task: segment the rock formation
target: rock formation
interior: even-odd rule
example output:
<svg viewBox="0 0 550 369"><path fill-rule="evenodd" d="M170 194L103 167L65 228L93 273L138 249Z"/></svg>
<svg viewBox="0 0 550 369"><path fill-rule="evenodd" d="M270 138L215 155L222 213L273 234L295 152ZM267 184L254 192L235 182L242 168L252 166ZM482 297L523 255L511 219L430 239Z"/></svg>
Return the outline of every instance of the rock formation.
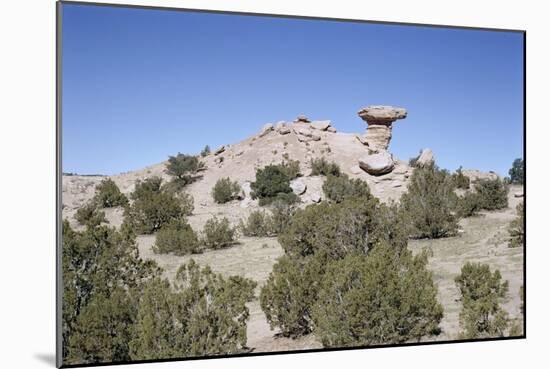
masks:
<svg viewBox="0 0 550 369"><path fill-rule="evenodd" d="M387 151L392 135L392 125L396 120L406 118L407 114L406 109L389 106L369 106L360 110L358 114L368 125L365 135L357 136L358 140L367 147L367 154L359 159L359 167L372 175L381 175L386 174L392 171L394 167L394 162L391 154Z"/></svg>
<svg viewBox="0 0 550 369"><path fill-rule="evenodd" d="M431 149L427 148L428 149L423 149L420 154L416 160L416 165L419 166L428 166L434 163L435 162L434 155Z"/></svg>

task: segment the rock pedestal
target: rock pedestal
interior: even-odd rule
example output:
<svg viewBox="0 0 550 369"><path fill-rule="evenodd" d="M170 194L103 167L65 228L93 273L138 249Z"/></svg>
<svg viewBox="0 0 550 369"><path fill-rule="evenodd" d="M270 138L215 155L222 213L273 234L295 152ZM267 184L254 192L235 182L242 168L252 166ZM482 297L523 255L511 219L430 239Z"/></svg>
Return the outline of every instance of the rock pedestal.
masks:
<svg viewBox="0 0 550 369"><path fill-rule="evenodd" d="M377 105L364 108L359 111L358 114L368 125L366 133L358 138L363 144L367 146L370 153L376 153L386 151L389 145L392 135L392 125L395 120L406 118L407 113L406 109L389 106L382 106Z"/></svg>

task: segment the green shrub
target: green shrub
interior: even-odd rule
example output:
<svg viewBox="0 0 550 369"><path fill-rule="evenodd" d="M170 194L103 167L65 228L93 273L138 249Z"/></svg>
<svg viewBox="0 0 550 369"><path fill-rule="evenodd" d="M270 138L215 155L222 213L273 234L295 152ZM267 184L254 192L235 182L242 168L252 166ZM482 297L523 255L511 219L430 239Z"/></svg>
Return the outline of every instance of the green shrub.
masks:
<svg viewBox="0 0 550 369"><path fill-rule="evenodd" d="M497 270L492 272L487 264L475 263L468 262L461 268L461 274L455 278L455 282L461 293L461 299L463 306L460 316L461 337L469 339L503 336L508 325L508 315L500 306L499 301L503 299L506 295L508 290L508 281L501 282L501 273Z"/></svg>
<svg viewBox="0 0 550 369"><path fill-rule="evenodd" d="M327 176L331 175L336 177L341 175L341 171L339 166L336 163L332 162L329 163L324 157L311 160L311 166L312 170L310 175L323 175Z"/></svg>
<svg viewBox="0 0 550 369"><path fill-rule="evenodd" d="M90 201L86 203L86 204L79 208L75 214L75 218L79 224L84 225L96 226L102 223L107 223L104 212L98 210L96 203L94 201Z"/></svg>
<svg viewBox="0 0 550 369"><path fill-rule="evenodd" d="M241 194L242 190L239 184L235 181L231 182L230 178L220 178L216 183L212 191L212 195L216 203L222 204L233 200L238 199Z"/></svg>
<svg viewBox="0 0 550 369"><path fill-rule="evenodd" d="M470 217L478 214L481 209L481 202L480 195L476 192L469 192L464 195L458 198L457 203L457 215L462 218Z"/></svg>
<svg viewBox="0 0 550 369"><path fill-rule="evenodd" d="M229 246L235 242L235 230L230 224L227 218L218 219L217 217L213 217L206 222L203 229L203 233L202 242L206 248L218 249L223 248Z"/></svg>
<svg viewBox="0 0 550 369"><path fill-rule="evenodd" d="M116 184L111 178L105 179L96 186L94 200L100 206L105 208L109 208L119 206L124 206L128 204L128 200L126 196L122 194L120 190Z"/></svg>
<svg viewBox="0 0 550 369"><path fill-rule="evenodd" d="M450 236L456 234L458 227L458 220L453 212L456 206L457 198L453 181L447 171L441 170L432 165L415 168L408 184L408 191L401 196L401 206L409 220L409 224L411 228L411 235L416 238L437 238Z"/></svg>
<svg viewBox="0 0 550 369"><path fill-rule="evenodd" d="M295 160L287 160L289 161L285 161L281 164L279 166L289 179L291 180L301 176L300 169L300 165L299 161Z"/></svg>
<svg viewBox="0 0 550 369"><path fill-rule="evenodd" d="M234 354L243 352L246 347L246 323L250 313L245 303L253 300L256 282L237 276L232 276L227 279L218 274L213 273L209 267L201 268L192 260L187 264L182 265L177 272L173 290L166 280L154 279L149 282L141 295L135 327L135 337L130 343L131 360L145 360Z"/></svg>
<svg viewBox="0 0 550 369"><path fill-rule="evenodd" d="M413 257L409 251L405 250L398 254L390 244L382 243L377 245L369 255L351 254L341 260L333 262L327 266L313 309L313 317L315 324L315 334L325 347L340 347L400 343L414 341L418 342L425 337L440 334L439 324L443 316L443 309L437 300L437 288L434 284L431 273L426 269L427 257L425 253Z"/></svg>
<svg viewBox="0 0 550 369"><path fill-rule="evenodd" d="M284 232L289 225L294 214L296 210L294 206L283 201L274 201L271 206L271 225L273 230L274 236Z"/></svg>
<svg viewBox="0 0 550 369"><path fill-rule="evenodd" d="M152 177L142 181L136 181L135 189L131 196L133 204L125 209L125 222L132 227L138 233L150 234L158 230L173 219L188 215L191 207L192 210L192 197L186 194L178 195L170 191L165 190L162 186L162 179L158 177Z"/></svg>
<svg viewBox="0 0 550 369"><path fill-rule="evenodd" d="M160 254L173 253L177 255L181 255L197 253L201 251L197 235L185 219L180 218L178 219L173 219L161 228L157 233L155 243L153 247L153 251Z"/></svg>
<svg viewBox="0 0 550 369"><path fill-rule="evenodd" d="M463 189L468 190L470 187L470 180L468 176L464 175L462 171L462 167L459 167L456 172L452 176L453 179L456 187L460 189Z"/></svg>
<svg viewBox="0 0 550 369"><path fill-rule="evenodd" d="M365 197L367 198L372 197L367 183L359 179L350 179L347 175L343 174L336 176L329 174L323 184L322 188L327 198L335 202L341 202L347 198L354 197Z"/></svg>
<svg viewBox="0 0 550 369"><path fill-rule="evenodd" d="M260 294L260 303L272 330L276 327L280 329L283 336L295 338L311 332L313 327L311 313L311 309L316 299L320 277L323 273L324 263L320 261L318 257L311 256L303 260L295 260L283 255L276 263Z"/></svg>
<svg viewBox="0 0 550 369"><path fill-rule="evenodd" d="M274 201L282 201L288 203L296 202L300 199L292 192L290 185L290 178L282 167L277 165L269 165L256 171L256 181L251 183L251 195L254 199L258 198L260 206L268 205Z"/></svg>
<svg viewBox="0 0 550 369"><path fill-rule="evenodd" d="M273 220L271 216L265 211L260 210L256 210L251 212L245 222L241 219L239 226L240 231L244 236L253 237L268 237L276 235L273 225Z"/></svg>
<svg viewBox="0 0 550 369"><path fill-rule="evenodd" d="M523 184L524 182L524 163L523 159L518 158L513 161L512 167L509 171L510 180L512 184Z"/></svg>
<svg viewBox="0 0 550 369"><path fill-rule="evenodd" d="M494 179L486 179L478 180L475 184L475 191L479 194L481 208L487 210L496 210L506 208L508 205L508 194L509 188L501 179L498 178Z"/></svg>
<svg viewBox="0 0 550 369"><path fill-rule="evenodd" d="M174 177L177 183L179 183L184 186L196 180L196 173L204 169L205 167L204 162L200 161L196 156L187 155L179 153L175 156L170 156L167 163L166 168L166 173Z"/></svg>
<svg viewBox="0 0 550 369"><path fill-rule="evenodd" d="M202 156L200 157L205 157L209 155L211 153L211 149L210 149L209 145L206 145L203 150L202 150L200 154Z"/></svg>
<svg viewBox="0 0 550 369"><path fill-rule="evenodd" d="M525 238L524 229L524 224L525 220L524 215L524 204L520 203L516 208L517 218L511 222L508 230L510 237L509 243L509 247L523 247Z"/></svg>
<svg viewBox="0 0 550 369"><path fill-rule="evenodd" d="M292 257L304 257L315 254L321 251L326 253L330 257L336 259L343 258L346 254L355 252L366 253L374 241L386 237L381 233L382 227L377 227L378 223L376 222L378 201L374 198L358 200L354 199L347 199L340 203L328 203L312 204L303 209L298 209L283 233L280 234L278 239L286 254Z"/></svg>

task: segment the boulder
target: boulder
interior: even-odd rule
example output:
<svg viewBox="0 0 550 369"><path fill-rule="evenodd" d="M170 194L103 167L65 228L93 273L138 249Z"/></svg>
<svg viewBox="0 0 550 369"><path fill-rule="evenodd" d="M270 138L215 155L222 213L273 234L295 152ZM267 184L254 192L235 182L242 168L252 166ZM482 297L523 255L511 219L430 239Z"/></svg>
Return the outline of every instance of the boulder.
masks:
<svg viewBox="0 0 550 369"><path fill-rule="evenodd" d="M301 195L305 193L307 188L306 184L300 179L295 179L290 182L290 186L293 191L296 195Z"/></svg>
<svg viewBox="0 0 550 369"><path fill-rule="evenodd" d="M329 120L323 120L321 121L312 121L311 123L311 127L318 130L325 131L331 126L331 121Z"/></svg>
<svg viewBox="0 0 550 369"><path fill-rule="evenodd" d="M331 126L327 128L327 132L334 133L338 132L337 131L334 127Z"/></svg>
<svg viewBox="0 0 550 369"><path fill-rule="evenodd" d="M519 192L515 192L514 195L515 198L519 198L524 197L524 195L523 191L517 191Z"/></svg>
<svg viewBox="0 0 550 369"><path fill-rule="evenodd" d="M370 125L372 124L391 125L395 120L399 119L403 119L407 117L407 113L406 109L391 106L377 105L373 105L361 109L357 114L366 122Z"/></svg>
<svg viewBox="0 0 550 369"><path fill-rule="evenodd" d="M259 135L259 137L262 137L266 135L272 131L273 131L274 127L273 124L269 123L268 123L263 126L261 131Z"/></svg>
<svg viewBox="0 0 550 369"><path fill-rule="evenodd" d="M275 127L275 131L282 135L285 135L290 133L291 132L290 128L286 122L280 121L282 122L278 122Z"/></svg>
<svg viewBox="0 0 550 369"><path fill-rule="evenodd" d="M314 192L309 195L309 200L313 203L319 203L321 200L321 194L318 192Z"/></svg>
<svg viewBox="0 0 550 369"><path fill-rule="evenodd" d="M224 145L221 146L214 151L214 155L218 155L225 151L225 149L226 149Z"/></svg>
<svg viewBox="0 0 550 369"><path fill-rule="evenodd" d="M427 148L422 150L416 161L416 165L419 166L427 166L431 165L435 162L434 155L431 149Z"/></svg>
<svg viewBox="0 0 550 369"><path fill-rule="evenodd" d="M309 123L310 121L308 117L304 115L299 115L295 120L295 122Z"/></svg>
<svg viewBox="0 0 550 369"><path fill-rule="evenodd" d="M394 162L392 156L386 151L382 151L382 152L366 155L359 159L359 165L361 169L372 175L381 175L389 173L393 170L394 166Z"/></svg>

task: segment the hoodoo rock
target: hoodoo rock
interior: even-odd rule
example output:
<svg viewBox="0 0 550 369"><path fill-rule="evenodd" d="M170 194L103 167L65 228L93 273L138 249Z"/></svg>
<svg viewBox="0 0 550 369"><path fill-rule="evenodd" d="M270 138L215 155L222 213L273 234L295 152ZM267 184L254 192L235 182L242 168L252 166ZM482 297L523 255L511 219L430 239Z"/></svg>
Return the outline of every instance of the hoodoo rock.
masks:
<svg viewBox="0 0 550 369"><path fill-rule="evenodd" d="M359 167L368 173L372 175L381 175L389 173L394 169L394 162L392 156L386 151L382 151L382 152L370 154L364 156L359 159Z"/></svg>
<svg viewBox="0 0 550 369"><path fill-rule="evenodd" d="M407 113L406 109L389 106L382 106L377 105L364 108L359 111L358 114L368 125L365 135L357 138L368 147L369 152L378 153L376 152L387 150L392 136L392 125L395 120L406 118Z"/></svg>

